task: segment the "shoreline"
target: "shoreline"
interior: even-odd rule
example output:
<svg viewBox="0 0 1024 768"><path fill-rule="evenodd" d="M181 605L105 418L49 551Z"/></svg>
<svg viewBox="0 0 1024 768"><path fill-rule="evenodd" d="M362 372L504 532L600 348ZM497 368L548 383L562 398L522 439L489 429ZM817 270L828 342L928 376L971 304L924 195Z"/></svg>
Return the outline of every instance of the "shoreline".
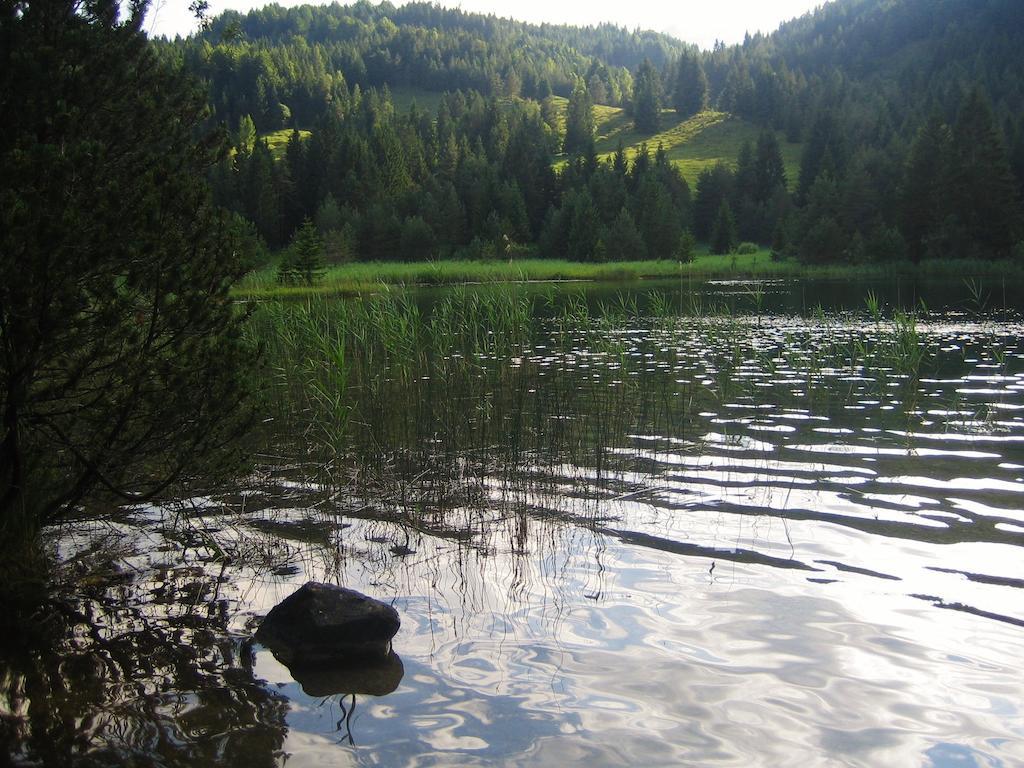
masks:
<svg viewBox="0 0 1024 768"><path fill-rule="evenodd" d="M284 285L277 283L273 264L245 276L231 291L235 298L267 298L357 294L392 287L589 282L636 282L649 280L774 279L802 279L971 278L1024 281L1024 265L1011 260L985 261L951 259L914 264L910 263L808 265L792 260L773 261L768 250L761 250L753 254L717 256L702 254L685 263L667 260L628 262L572 262L563 260L527 259L512 261L480 261L446 260L426 262L355 262L329 267L319 282L312 285Z"/></svg>

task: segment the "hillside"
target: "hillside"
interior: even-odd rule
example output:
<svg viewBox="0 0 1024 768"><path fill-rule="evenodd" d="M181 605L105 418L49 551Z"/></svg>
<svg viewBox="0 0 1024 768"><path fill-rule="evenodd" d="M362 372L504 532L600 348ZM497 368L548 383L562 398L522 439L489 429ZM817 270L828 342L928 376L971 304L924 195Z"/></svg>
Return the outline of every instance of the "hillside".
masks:
<svg viewBox="0 0 1024 768"><path fill-rule="evenodd" d="M835 0L804 16L781 25L775 33L750 37L740 46L715 50L704 59L713 99L720 107L757 122L767 122L794 132L804 131L818 110L827 105L858 138L869 139L880 131L894 131L910 138L932 113L952 124L965 93L976 84L985 92L1000 123L1008 120L1016 133L1024 113L1024 32L1020 0Z"/></svg>
<svg viewBox="0 0 1024 768"><path fill-rule="evenodd" d="M611 160L621 142L627 158L633 160L644 143L652 151L662 144L669 159L678 168L689 185L693 187L702 171L720 163L734 169L744 143L755 144L761 131L754 123L724 112L706 110L687 118L680 117L673 110L663 109L661 115L662 129L655 133L640 132L635 129L632 118L624 108L598 104L593 107L595 130L595 150L598 160ZM802 144L787 142L783 132L776 132L781 148L788 186L794 188L799 174ZM552 97L558 111L557 127L563 137L565 129L565 116L568 100L562 97ZM557 168L564 166L567 159L562 155L556 164Z"/></svg>
<svg viewBox="0 0 1024 768"><path fill-rule="evenodd" d="M772 33L703 53L662 35L616 28L533 25L419 3L398 7L361 1L352 5L276 7L218 16L199 37L156 46L199 76L208 86L212 118L232 130L238 150L212 177L216 199L248 221L273 249L286 245L306 217L316 222L332 259L488 258L514 252L582 260L688 256L690 233L721 254L748 240L812 263L1024 256L1024 56L1024 32L1011 22L1012 0L836 0Z"/></svg>
<svg viewBox="0 0 1024 768"><path fill-rule="evenodd" d="M658 33L627 30L610 25L587 27L530 24L416 2L397 7L388 2L377 4L362 0L351 5L300 6L285 8L274 4L242 14L230 10L215 17L200 35L168 45L186 66L209 82L212 107L219 118L232 125L248 113L262 132L285 127L292 118L308 125L328 106L353 90L388 87L397 92L411 88L437 93L471 89L485 95L541 99L551 94L568 95L576 78L583 76L599 101L620 105L629 100L633 72L645 58L664 67L687 48L682 42Z"/></svg>
<svg viewBox="0 0 1024 768"><path fill-rule="evenodd" d="M606 107L594 107L597 128L595 146L599 160L611 159L621 141L628 158L633 159L644 142L652 149L662 144L671 161L678 167L689 184L694 186L701 171L720 162L734 169L744 143L755 144L761 131L755 124L724 112L708 110L688 118L681 118L669 109L662 112L663 129L654 134L639 133L634 129L632 120L622 108ZM778 135L788 183L794 186L799 174L801 144L787 143L781 131Z"/></svg>

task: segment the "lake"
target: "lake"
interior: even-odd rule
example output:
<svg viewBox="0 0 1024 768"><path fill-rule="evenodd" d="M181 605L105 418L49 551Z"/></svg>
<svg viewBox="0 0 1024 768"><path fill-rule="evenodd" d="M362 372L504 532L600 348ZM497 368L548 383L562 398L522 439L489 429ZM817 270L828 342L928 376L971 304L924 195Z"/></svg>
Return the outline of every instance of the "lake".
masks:
<svg viewBox="0 0 1024 768"><path fill-rule="evenodd" d="M1024 763L1024 568L1024 326L1021 285L973 280L866 284L794 281L471 287L262 306L252 332L267 347L253 468L233 485L67 527L58 540L65 558L102 556L118 567L108 579L78 582L73 608L53 631L53 652L10 656L0 668L0 745L26 764L483 766L487 765L1006 766ZM308 579L345 585L392 603L403 620L387 667L293 672L248 638L269 609Z"/></svg>

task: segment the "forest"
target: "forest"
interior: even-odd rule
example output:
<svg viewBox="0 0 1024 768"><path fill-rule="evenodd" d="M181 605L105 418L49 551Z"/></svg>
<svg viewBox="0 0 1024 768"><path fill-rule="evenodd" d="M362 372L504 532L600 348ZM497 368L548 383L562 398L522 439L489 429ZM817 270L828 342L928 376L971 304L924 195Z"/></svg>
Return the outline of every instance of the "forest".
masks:
<svg viewBox="0 0 1024 768"><path fill-rule="evenodd" d="M811 263L856 263L945 258L1019 258L1024 193L1024 97L1019 50L1024 38L1012 2L839 0L767 34L704 52L663 35L605 26L586 28L528 24L420 3L305 6L222 13L189 39L157 42L160 53L200 78L209 92L210 119L232 135L234 151L210 173L216 201L244 218L254 263L291 244L306 219L314 224L327 262L399 260L509 258L524 254L586 261L689 258L697 241L722 254L745 242L771 248L773 256ZM660 146L644 144L599 160L594 152L594 108L600 105L622 106L640 137L711 107L758 127L758 140L742 144L734 156L705 167L689 185ZM787 179L779 148L786 143L799 147L799 173Z"/></svg>

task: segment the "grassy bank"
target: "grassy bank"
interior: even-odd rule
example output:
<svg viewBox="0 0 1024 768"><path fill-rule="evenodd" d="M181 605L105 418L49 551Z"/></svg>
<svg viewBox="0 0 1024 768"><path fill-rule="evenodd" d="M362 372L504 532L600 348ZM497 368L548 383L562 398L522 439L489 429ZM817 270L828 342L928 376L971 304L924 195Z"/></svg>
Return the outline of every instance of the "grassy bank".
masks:
<svg viewBox="0 0 1024 768"><path fill-rule="evenodd" d="M724 256L701 253L691 263L683 264L669 260L593 263L572 262L563 260L527 259L509 261L458 261L350 263L331 267L314 286L277 284L275 267L271 266L248 275L235 289L235 295L257 297L350 293L379 289L385 285L445 285L465 283L494 283L528 281L586 280L591 281L623 281L683 278L705 279L726 278L754 278L881 279L889 277L922 277L977 278L1024 280L1024 265L1013 262L990 262L957 260L937 261L917 266L907 263L876 265L805 265L792 260L773 261L766 249L753 254Z"/></svg>

